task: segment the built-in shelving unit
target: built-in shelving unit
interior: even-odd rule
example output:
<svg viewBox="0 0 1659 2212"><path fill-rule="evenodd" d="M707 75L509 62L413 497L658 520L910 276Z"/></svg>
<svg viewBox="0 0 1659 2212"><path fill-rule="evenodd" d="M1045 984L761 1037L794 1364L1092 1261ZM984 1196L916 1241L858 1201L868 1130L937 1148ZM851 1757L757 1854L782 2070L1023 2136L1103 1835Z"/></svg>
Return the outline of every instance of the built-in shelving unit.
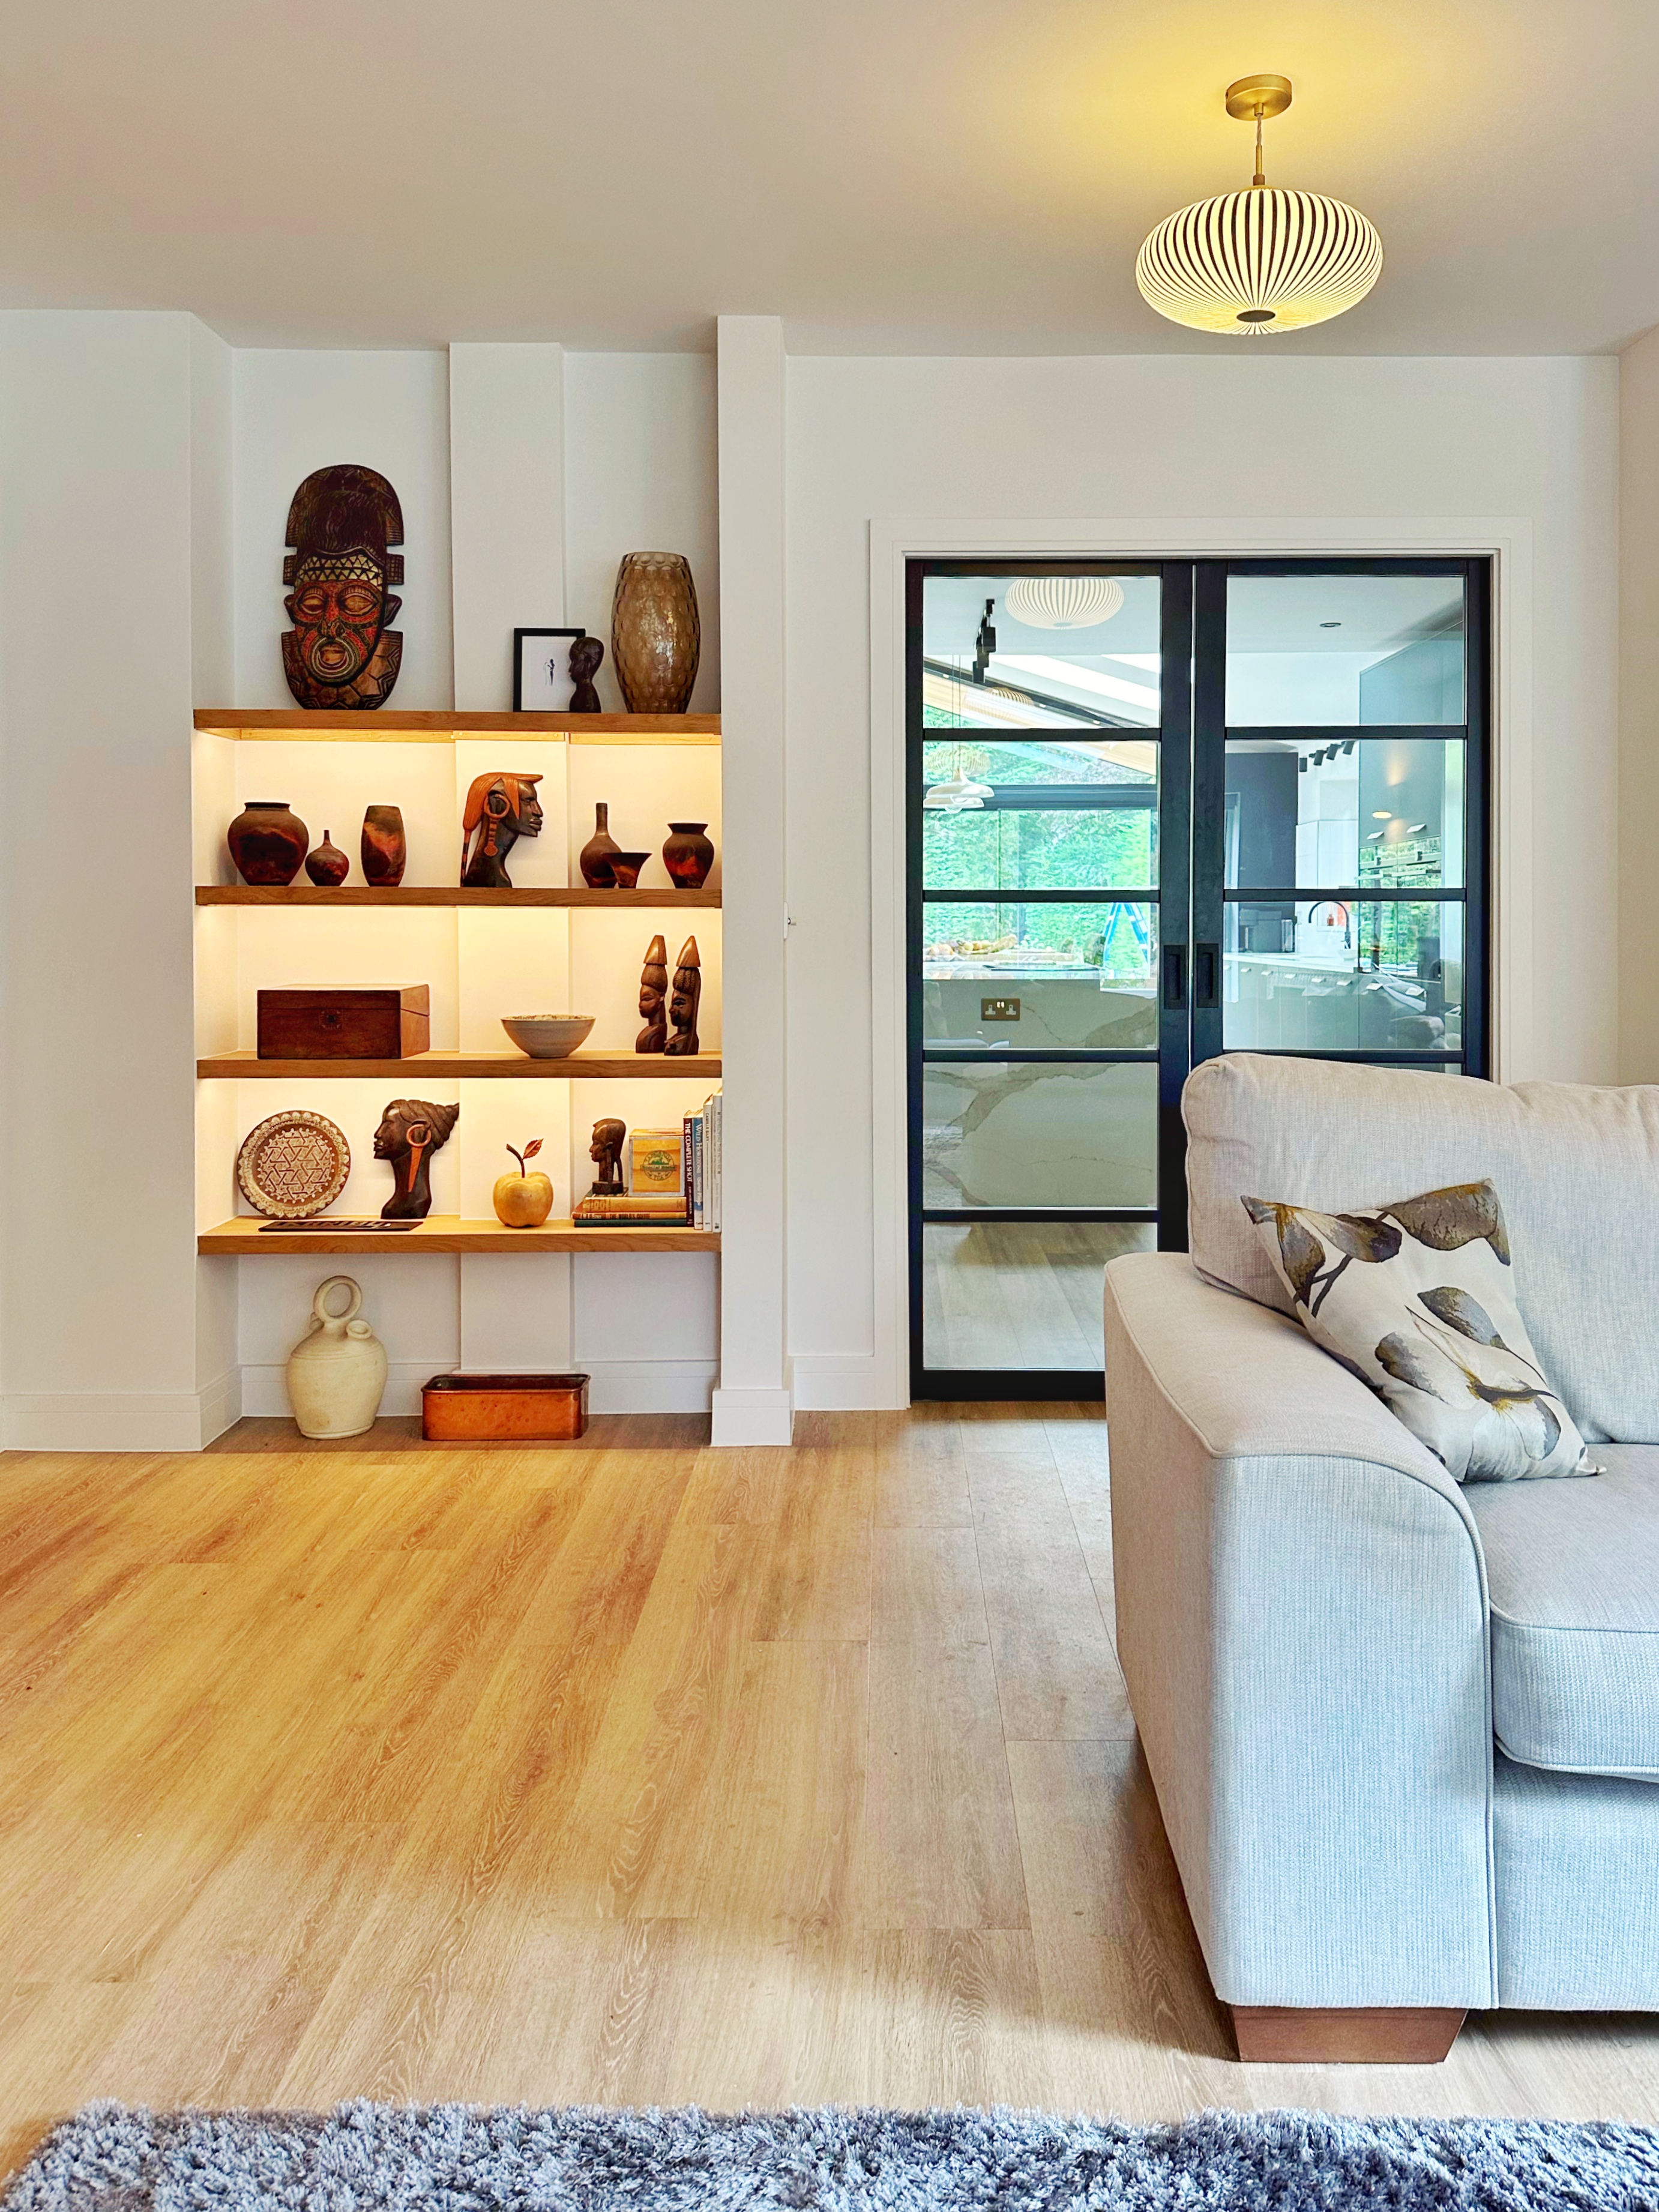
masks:
<svg viewBox="0 0 1659 2212"><path fill-rule="evenodd" d="M569 1220L550 1220L537 1229L507 1229L494 1219L471 1220L434 1213L407 1231L298 1231L276 1226L262 1231L257 1216L239 1217L198 1235L198 1249L202 1254L244 1257L301 1254L322 1255L394 1252L461 1255L492 1253L558 1253L719 1252L719 1233L672 1226L575 1228Z"/></svg>
<svg viewBox="0 0 1659 2212"><path fill-rule="evenodd" d="M332 888L296 884L285 886L198 885L195 902L199 906L365 908L368 907L517 908L556 908L718 909L722 902L720 890L706 887L697 890L666 889L594 890L583 886L499 889L457 885L401 885L392 888L343 885Z"/></svg>
<svg viewBox="0 0 1659 2212"><path fill-rule="evenodd" d="M280 1081L370 1079L408 1084L429 1078L566 1080L678 1080L720 1078L720 1055L618 1054L578 1052L559 1059L537 1059L515 1052L492 1054L436 1051L386 1059L260 1059L253 1050L240 1050L198 1059L197 1073L202 1079Z"/></svg>
<svg viewBox="0 0 1659 2212"><path fill-rule="evenodd" d="M593 890L580 883L575 858L592 830L595 801L609 801L617 844L659 847L671 820L706 818L720 847L719 715L569 715L442 711L311 712L291 708L196 711L198 1252L235 1259L277 1255L718 1253L719 1234L668 1226L577 1229L566 1218L515 1231L487 1217L493 1178L509 1165L504 1146L535 1134L565 1212L590 1182L589 1126L611 1116L635 1127L675 1126L720 1080L720 875L696 892L651 879L629 890ZM248 1128L275 1109L309 1105L338 1121L350 1145L354 1171L341 1203L344 1215L374 1217L391 1181L374 1160L373 1133L386 1099L403 1094L463 1105L455 1135L434 1164L437 1211L411 1231L264 1230L254 1213L218 1218L235 1203L235 1152ZM444 1048L402 1059L261 1060L251 1048L258 988L430 985L434 1032ZM406 879L396 888L246 885L233 879L223 832L248 799L279 793L320 837L325 823L356 866L357 825L368 802L401 805L410 837ZM495 769L539 775L544 830L513 849L510 890L460 886L461 804L474 775ZM634 1054L640 963L648 939L665 936L670 967L684 935L697 935L705 975L701 1031L711 1048L689 1057ZM598 1045L562 1060L538 1061L504 1046L502 1015L571 1009L596 1015ZM646 877L666 874L653 850Z"/></svg>

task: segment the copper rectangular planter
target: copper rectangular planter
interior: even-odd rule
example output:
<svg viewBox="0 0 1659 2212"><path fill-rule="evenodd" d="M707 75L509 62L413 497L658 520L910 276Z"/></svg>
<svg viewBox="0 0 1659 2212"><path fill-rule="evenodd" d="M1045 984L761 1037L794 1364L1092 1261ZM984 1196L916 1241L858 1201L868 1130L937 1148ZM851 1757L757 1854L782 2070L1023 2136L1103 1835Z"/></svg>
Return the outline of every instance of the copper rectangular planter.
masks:
<svg viewBox="0 0 1659 2212"><path fill-rule="evenodd" d="M434 1376L422 1389L422 1435L428 1441L562 1441L581 1437L587 1426L587 1374L520 1374L457 1373Z"/></svg>

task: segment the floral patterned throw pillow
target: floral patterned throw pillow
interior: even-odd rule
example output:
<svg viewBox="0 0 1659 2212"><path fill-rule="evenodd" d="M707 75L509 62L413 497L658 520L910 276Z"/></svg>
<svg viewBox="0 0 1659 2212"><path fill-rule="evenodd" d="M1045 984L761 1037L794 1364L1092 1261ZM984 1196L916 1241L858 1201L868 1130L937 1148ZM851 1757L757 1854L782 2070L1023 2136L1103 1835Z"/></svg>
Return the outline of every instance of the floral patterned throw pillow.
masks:
<svg viewBox="0 0 1659 2212"><path fill-rule="evenodd" d="M1600 1474L1570 1413L1543 1374L1515 1301L1510 1249L1497 1191L1489 1181L1437 1190L1377 1210L1333 1214L1246 1196L1243 1200L1308 1332L1322 1347L1365 1382L1460 1482Z"/></svg>

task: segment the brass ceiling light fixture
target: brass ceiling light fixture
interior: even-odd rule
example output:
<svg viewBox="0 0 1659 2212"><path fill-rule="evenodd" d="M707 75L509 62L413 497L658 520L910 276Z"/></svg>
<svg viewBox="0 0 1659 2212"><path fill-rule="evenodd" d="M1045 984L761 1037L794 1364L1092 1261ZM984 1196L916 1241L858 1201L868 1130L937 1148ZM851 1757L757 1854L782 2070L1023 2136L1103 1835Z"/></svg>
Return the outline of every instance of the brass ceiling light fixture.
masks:
<svg viewBox="0 0 1659 2212"><path fill-rule="evenodd" d="M1352 206L1322 195L1267 186L1263 167L1262 125L1291 104L1291 83L1280 75L1261 75L1237 81L1226 88L1227 113L1255 124L1255 172L1249 191L1223 195L1188 206L1160 223L1144 241L1136 261L1136 282L1148 303L1168 319L1201 331L1255 336L1307 327L1346 312L1370 292L1383 266L1381 240L1371 223Z"/></svg>

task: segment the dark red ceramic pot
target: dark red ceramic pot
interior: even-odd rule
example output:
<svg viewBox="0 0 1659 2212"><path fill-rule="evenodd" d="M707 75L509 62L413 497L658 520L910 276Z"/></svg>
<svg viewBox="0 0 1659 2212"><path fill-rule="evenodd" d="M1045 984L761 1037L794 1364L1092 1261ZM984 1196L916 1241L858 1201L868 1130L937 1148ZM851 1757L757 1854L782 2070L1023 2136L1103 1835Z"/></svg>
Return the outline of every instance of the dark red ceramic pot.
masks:
<svg viewBox="0 0 1659 2212"><path fill-rule="evenodd" d="M714 846L704 834L707 823L700 822L670 823L671 835L662 849L662 858L672 881L678 889L695 890L703 887L714 860Z"/></svg>
<svg viewBox="0 0 1659 2212"><path fill-rule="evenodd" d="M405 833L399 807L390 805L372 805L366 810L361 839L361 860L366 883L372 887L395 888L402 880L407 860Z"/></svg>
<svg viewBox="0 0 1659 2212"><path fill-rule="evenodd" d="M305 860L310 840L307 826L289 808L287 802L249 802L228 828L228 842L231 858L246 884L261 886L285 886L292 882Z"/></svg>
<svg viewBox="0 0 1659 2212"><path fill-rule="evenodd" d="M313 883L319 887L337 887L343 882L349 871L349 857L331 842L331 833L325 829L323 842L307 856L305 864L306 871Z"/></svg>

